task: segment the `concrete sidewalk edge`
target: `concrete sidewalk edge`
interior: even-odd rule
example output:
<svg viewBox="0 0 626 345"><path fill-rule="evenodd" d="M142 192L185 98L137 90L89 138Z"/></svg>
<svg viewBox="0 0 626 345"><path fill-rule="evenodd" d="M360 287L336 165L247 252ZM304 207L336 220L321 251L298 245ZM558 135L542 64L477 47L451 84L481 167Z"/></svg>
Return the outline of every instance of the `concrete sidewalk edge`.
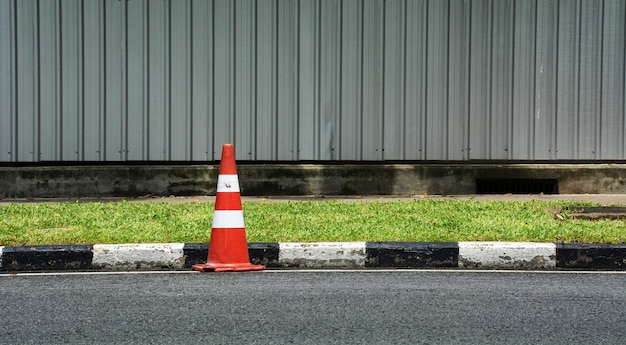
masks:
<svg viewBox="0 0 626 345"><path fill-rule="evenodd" d="M587 270L626 270L626 244L533 243L529 242L452 242L440 243L418 242L340 242L282 243L248 243L251 263L267 265L268 269L339 268L357 269L370 268L448 268L546 270L554 269ZM97 270L103 271L168 270L188 270L193 264L206 262L209 245L205 243L167 243L163 244L119 244L12 246L0 247L0 271L10 272L29 271Z"/></svg>

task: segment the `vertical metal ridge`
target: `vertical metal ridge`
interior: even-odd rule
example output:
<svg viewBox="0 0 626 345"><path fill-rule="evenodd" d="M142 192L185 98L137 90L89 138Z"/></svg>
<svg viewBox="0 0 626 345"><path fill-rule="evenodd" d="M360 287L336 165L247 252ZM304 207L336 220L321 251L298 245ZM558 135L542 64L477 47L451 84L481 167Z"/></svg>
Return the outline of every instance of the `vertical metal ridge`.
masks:
<svg viewBox="0 0 626 345"><path fill-rule="evenodd" d="M256 120L257 98L257 87L256 78L258 59L256 52L256 46L258 38L257 35L257 21L258 19L256 11L256 1L251 1L250 13L252 14L251 18L249 50L250 54L250 75L249 96L250 105L248 119L251 123L249 127L249 131L248 154L247 158L251 161L256 159L255 147L256 137Z"/></svg>
<svg viewBox="0 0 626 345"><path fill-rule="evenodd" d="M556 42L554 50L555 59L554 84L552 92L554 93L553 117L551 120L551 128L550 132L551 138L549 144L549 149L550 151L549 158L553 159L557 157L557 147L558 143L557 138L558 132L557 128L558 124L558 110L559 100L558 96L559 64L559 50L560 34L559 30L561 17L561 0L556 0L557 2L556 6L555 35L555 42Z"/></svg>
<svg viewBox="0 0 626 345"><path fill-rule="evenodd" d="M599 45L597 52L598 56L597 57L598 61L596 79L595 77L596 89L596 100L595 104L596 116L595 141L595 153L594 158L601 158L601 153L602 149L601 147L602 125L602 86L603 56L603 46L604 44L602 35L604 26L604 1L600 0L601 6L599 10L599 18L597 38Z"/></svg>
<svg viewBox="0 0 626 345"><path fill-rule="evenodd" d="M400 156L402 160L406 159L407 143L407 129L406 131L407 115L406 105L407 95L406 88L407 82L407 38L408 34L407 13L407 0L402 1L402 18L403 22L401 31L403 35L402 42L403 47L402 50L402 79L401 83L402 87L401 104L402 120L401 131Z"/></svg>
<svg viewBox="0 0 626 345"><path fill-rule="evenodd" d="M597 146L596 158L602 158L603 154L602 141L603 130L602 132L603 116L603 109L602 105L603 101L603 84L604 77L603 73L604 69L604 45L605 11L605 0L600 0L600 15L598 35L599 47L598 51L599 71L597 75L598 91L597 96L599 101L596 103L597 107L598 126L598 130L596 138L596 148Z"/></svg>
<svg viewBox="0 0 626 345"><path fill-rule="evenodd" d="M15 119L17 112L17 66L15 65L17 60L17 13L16 2L8 0L4 4L8 10L0 15L6 14L6 21L2 28L7 30L5 34L7 38L3 46L6 50L0 58L0 61L5 61L8 78L0 78L0 89L3 93L2 95L7 102L6 108L3 107L3 113L0 113L0 118L3 124L6 124L9 129L8 134L4 134L0 142L2 151L0 154L0 161L5 161L12 162L16 161L15 156L16 151L15 147L17 130L15 126ZM9 111L4 112L5 108ZM0 44L4 43L0 40ZM6 60L4 55L6 52Z"/></svg>
<svg viewBox="0 0 626 345"><path fill-rule="evenodd" d="M444 129L443 150L442 150L444 159L447 160L449 159L450 149L449 145L450 135L450 90L451 60L450 62L451 56L450 50L451 44L451 11L452 5L451 0L447 0L447 20L446 27L447 25L446 42L446 63L445 74L446 72L445 81L445 90Z"/></svg>
<svg viewBox="0 0 626 345"><path fill-rule="evenodd" d="M300 88L299 84L301 76L301 61L299 52L301 48L301 35L300 18L301 14L300 6L300 2L296 2L295 7L296 33L294 46L295 62L294 72L296 81L297 89L294 96L295 100L294 105L294 124L293 126L295 134L294 142L295 150L294 157L295 155L295 160L300 160L301 155L300 130L301 111L300 106L301 101Z"/></svg>
<svg viewBox="0 0 626 345"><path fill-rule="evenodd" d="M59 83L59 128L58 126L59 134L59 156L61 161L65 160L64 159L64 127L63 125L65 117L64 114L64 104L63 100L64 96L64 91L63 82L61 81ZM63 9L62 2L59 1L58 6L58 19L59 17L58 27L59 47L60 45L59 54L59 74L58 78L61 80L64 73L63 64L64 57L63 50L63 31L64 33L63 24Z"/></svg>
<svg viewBox="0 0 626 345"><path fill-rule="evenodd" d="M81 81L81 105L79 117L80 117L80 134L79 138L80 142L80 160L85 161L85 59L86 61L85 52L85 7L84 3L81 3L80 24L81 37L80 40L81 41L80 58L81 62L82 60L80 77Z"/></svg>
<svg viewBox="0 0 626 345"><path fill-rule="evenodd" d="M428 98L428 85L426 75L427 77L428 63L428 53L427 55L428 45L429 22L428 9L430 0L424 0L422 7L422 20L423 18L422 29L421 54L421 63L418 67L420 70L423 77L421 83L421 96L423 100L422 109L418 109L422 112L419 116L420 130L420 153L419 158L424 160L428 159L428 153L427 130L428 118L427 114Z"/></svg>
<svg viewBox="0 0 626 345"><path fill-rule="evenodd" d="M577 94L576 107L577 131L577 138L579 138L581 133L581 125L580 127L581 117L580 105L581 97L580 97L582 84L581 86L582 50L582 0L578 0L577 3L578 12L577 21L577 63L576 72L577 76L576 87L576 96ZM576 156L580 156L580 141L576 139Z"/></svg>
<svg viewBox="0 0 626 345"><path fill-rule="evenodd" d="M384 115L385 111L384 107L385 103L385 80L384 76L385 72L385 45L386 41L385 36L386 25L385 20L386 9L384 0L379 0L378 5L382 9L378 19L381 21L381 29L379 35L380 55L381 57L378 63L378 69L377 73L380 84L378 91L379 102L378 107L378 123L379 127L378 134L378 145L379 152L378 156L380 160L385 160L384 133L385 123L385 119Z"/></svg>
<svg viewBox="0 0 626 345"><path fill-rule="evenodd" d="M622 71L624 75L622 83L622 90L624 94L622 98L622 133L621 159L626 159L626 42L623 48L623 54L622 59L624 60L622 63ZM622 33L622 37L626 38L626 6L622 6L624 9L622 16L624 23L624 27Z"/></svg>
<svg viewBox="0 0 626 345"><path fill-rule="evenodd" d="M292 7L292 16L294 23L294 32L292 32L292 42L293 66L290 73L293 86L292 102L291 107L291 112L293 120L291 126L291 160L299 160L300 153L299 136L299 116L297 115L299 111L299 104L300 100L299 96L300 92L299 66L299 42L298 38L300 25L299 18L299 2L294 1Z"/></svg>
<svg viewBox="0 0 626 345"><path fill-rule="evenodd" d="M237 43L237 0L233 0L232 2L229 2L229 11L231 27L231 39L233 43L230 46L230 64L232 67L230 70L230 77L231 83L229 83L230 93L230 108L231 116L230 123L232 124L230 129L232 134L232 142L237 143L237 92L236 94L237 86L237 53L236 49Z"/></svg>
<svg viewBox="0 0 626 345"><path fill-rule="evenodd" d="M338 0L338 26L336 34L335 32L337 42L336 47L338 56L336 58L338 66L336 73L337 100L335 104L335 109L336 113L334 121L337 127L335 130L336 136L333 143L334 145L333 149L334 153L331 151L332 159L337 160L341 159L342 155L342 144L341 146L342 138L342 104L343 100L342 87L343 76L342 72L343 64L343 53L342 49L343 45L342 35L343 29L343 0Z"/></svg>
<svg viewBox="0 0 626 345"><path fill-rule="evenodd" d="M465 65L466 70L465 73L466 82L465 99L466 103L464 131L463 132L465 137L462 142L464 146L462 160L470 160L470 138L471 130L470 132L471 115L470 111L471 107L470 86L471 88L471 59L472 45L471 40L472 18L472 0L469 1L467 16L467 21L465 29L466 35L465 39L467 46L467 61Z"/></svg>
<svg viewBox="0 0 626 345"><path fill-rule="evenodd" d="M107 26L107 17L106 13L107 7L107 2L103 0L102 7L102 26L103 38L102 49L103 53L102 66L102 81L103 85L102 90L103 96L102 115L101 124L102 128L103 138L102 142L101 155L103 161L107 161L107 143L108 139L106 122L107 124L107 110L108 106L107 101L107 86L108 82L107 77L107 62L106 64L107 56L106 32Z"/></svg>
<svg viewBox="0 0 626 345"><path fill-rule="evenodd" d="M511 80L509 81L510 85L510 91L509 95L510 99L509 104L509 111L507 123L507 134L508 138L507 142L508 150L507 158L511 159L515 157L514 134L515 136L514 123L514 118L515 113L514 111L515 101L514 103L515 95L515 46L516 42L515 38L516 28L516 3L513 1L510 8L511 16L511 22L510 26L511 30L510 37L510 47L511 51L510 56L510 68Z"/></svg>
<svg viewBox="0 0 626 345"><path fill-rule="evenodd" d="M35 152L33 156L33 161L39 162L41 159L41 93L41 35L38 32L35 45L38 47L36 55L37 55L37 61L36 66L37 74L36 97L37 99L35 113L36 111L36 117L35 130L34 136L36 141L35 146ZM40 8L40 1L38 0L35 3L36 9L36 13L35 17L38 24L38 29L41 30L40 23L41 23Z"/></svg>
<svg viewBox="0 0 626 345"><path fill-rule="evenodd" d="M385 95L385 86L386 88L385 78L386 48L386 0L379 0L379 7L382 7L382 12L379 17L381 22L380 44L381 60L379 64L379 79L381 84L379 90L380 103L378 117L379 115L379 140L378 138L379 146L379 156L381 160L385 160L385 104L386 100Z"/></svg>
<svg viewBox="0 0 626 345"><path fill-rule="evenodd" d="M363 137L364 123L364 85L363 81L364 69L364 42L365 36L364 32L365 14L365 5L364 1L361 2L360 25L360 68L359 99L360 97L359 104L358 114L359 122L359 133L361 133L359 137L359 147L357 156L359 160L362 160L364 156L364 142Z"/></svg>
<svg viewBox="0 0 626 345"><path fill-rule="evenodd" d="M492 138L493 134L492 122L493 116L493 54L494 28L493 30L494 22L494 2L499 0L490 0L489 5L489 18L488 22L489 40L489 50L488 71L487 81L488 85L489 93L487 105L488 121L487 140L487 155L488 155L487 159L493 159L493 142Z"/></svg>
<svg viewBox="0 0 626 345"><path fill-rule="evenodd" d="M215 41L215 1L211 1L211 42L214 44L210 51L212 64L211 64L210 68L211 79L210 83L211 87L211 109L210 113L211 131L211 148L210 156L212 160L215 160L218 153L217 151L215 137L215 82L215 47L214 49Z"/></svg>
<svg viewBox="0 0 626 345"><path fill-rule="evenodd" d="M123 22L124 56L123 55L124 63L122 70L124 87L122 99L123 105L122 105L124 113L123 116L123 124L121 138L122 142L120 146L122 151L120 159L123 161L127 161L129 156L129 147L128 143L129 133L129 91L128 84L129 86L128 65L129 58L128 37L128 0L123 3Z"/></svg>
<svg viewBox="0 0 626 345"><path fill-rule="evenodd" d="M18 40L18 15L17 0L14 0L13 4L14 11L14 19L13 23L14 27L14 47L13 45L14 53L14 57L15 80L14 82L15 86L14 97L15 106L14 104L15 113L12 118L14 120L13 127L14 139L12 145L13 161L19 161L19 150L18 146L19 140L19 117L18 115L20 110L19 103L19 93L20 95L19 86L19 78L17 74L19 69Z"/></svg>
<svg viewBox="0 0 626 345"><path fill-rule="evenodd" d="M427 131L428 123L428 84L427 80L428 74L428 64L429 60L427 51L429 46L429 16L430 0L425 0L424 13L424 38L423 57L424 79L424 86L423 91L424 95L423 114L422 129L423 127L422 152L422 156L425 160L429 158L428 145L428 135Z"/></svg>
<svg viewBox="0 0 626 345"><path fill-rule="evenodd" d="M172 21L172 9L171 11L172 0L167 0L166 15L167 28L166 31L166 45L168 63L166 65L166 70L167 78L165 89L166 87L166 117L165 136L167 144L167 152L165 156L167 160L172 160Z"/></svg>
<svg viewBox="0 0 626 345"><path fill-rule="evenodd" d="M531 122L532 120L531 136L532 140L529 144L529 158L534 159L536 155L536 148L537 126L535 114L538 105L537 104L537 72L538 68L537 63L538 41L538 31L539 6L538 1L540 0L535 0L534 4L535 8L534 15L534 38L533 47L534 51L533 56L533 71L532 100L532 111Z"/></svg>
<svg viewBox="0 0 626 345"><path fill-rule="evenodd" d="M146 50L147 54L146 63L146 107L146 134L145 142L147 146L145 150L146 154L146 160L151 161L151 153L149 147L151 144L151 113L150 109L151 99L151 64L150 53L151 49L150 36L150 1L146 1Z"/></svg>
<svg viewBox="0 0 626 345"><path fill-rule="evenodd" d="M84 18L84 3L81 2L77 11L78 32L76 40L79 47L76 53L76 57L80 65L78 68L78 72L77 83L79 84L77 88L78 95L76 96L78 104L77 105L77 112L76 121L78 122L74 130L76 131L76 140L75 144L77 144L75 156L77 161L84 160L84 148L84 91L85 87L84 82L84 67L85 63L84 56L84 24L83 26Z"/></svg>
<svg viewBox="0 0 626 345"><path fill-rule="evenodd" d="M189 12L185 15L189 16L189 28L188 26L189 34L189 62L188 60L189 68L189 81L188 85L190 85L188 98L189 100L189 126L188 124L189 137L187 141L187 144L189 148L187 154L188 160L194 160L194 133L193 129L194 121L194 97L193 88L195 76L194 75L194 37L193 33L194 31L193 22L194 2L190 0L189 5Z"/></svg>
<svg viewBox="0 0 626 345"><path fill-rule="evenodd" d="M280 25L280 2L276 1L276 5L274 10L273 17L275 24L274 40L275 44L273 52L274 56L274 72L273 99L274 101L272 106L273 110L272 119L272 129L274 137L274 141L272 159L279 159L279 147L280 143L278 122L279 116L279 90L280 85L279 72L279 65Z"/></svg>
<svg viewBox="0 0 626 345"><path fill-rule="evenodd" d="M315 88L316 92L314 104L316 105L316 109L314 115L316 118L316 144L315 142L316 150L314 154L318 159L322 159L322 120L321 89L321 52L322 48L321 41L321 18L322 14L321 5L321 1L316 1L315 10L316 12L314 16L315 20L314 34L315 50L314 48L315 62L315 70L314 74L315 82Z"/></svg>
<svg viewBox="0 0 626 345"><path fill-rule="evenodd" d="M253 75L252 80L254 91L252 94L254 107L252 117L253 115L253 130L251 143L252 147L251 151L253 153L251 158L252 160L257 159L258 155L258 143L257 145L258 137L256 134L258 130L258 62L258 46L259 42L258 17L258 1L253 1L254 11L253 9L254 17L254 35L252 35L254 40L253 44L254 60L255 67L253 71Z"/></svg>

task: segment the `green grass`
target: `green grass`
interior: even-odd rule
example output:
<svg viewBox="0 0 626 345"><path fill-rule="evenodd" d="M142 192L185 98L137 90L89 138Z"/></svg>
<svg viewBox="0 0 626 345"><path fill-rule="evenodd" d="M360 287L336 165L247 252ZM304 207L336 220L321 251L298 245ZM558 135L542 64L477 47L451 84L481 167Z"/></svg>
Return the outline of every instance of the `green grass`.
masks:
<svg viewBox="0 0 626 345"><path fill-rule="evenodd" d="M541 201L515 202L440 200L422 200L385 202L351 202L329 201L293 202L244 202L244 214L248 242L380 241L434 242L439 241L520 241L543 242L617 243L626 243L626 221L616 221L556 220L552 211L565 206L582 205L574 202L545 202ZM0 207L0 246L55 244L134 243L209 242L214 203L186 203L180 204L129 202L106 203L13 204Z"/></svg>

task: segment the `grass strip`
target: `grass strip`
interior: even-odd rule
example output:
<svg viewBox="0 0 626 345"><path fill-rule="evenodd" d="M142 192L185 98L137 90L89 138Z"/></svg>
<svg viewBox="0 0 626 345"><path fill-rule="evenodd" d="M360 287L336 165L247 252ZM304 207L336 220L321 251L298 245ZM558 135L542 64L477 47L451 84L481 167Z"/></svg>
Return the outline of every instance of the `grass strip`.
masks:
<svg viewBox="0 0 626 345"><path fill-rule="evenodd" d="M602 243L626 243L626 222L622 220L591 221L570 219L562 220L555 219L553 211L568 206L592 205L578 202L514 201L423 200L375 202L310 201L306 202L247 202L243 205L248 242L380 241L434 242L461 241L512 241ZM58 244L208 242L210 237L214 203L186 203L180 204L131 202L123 201L106 203L15 204L0 206L0 246Z"/></svg>

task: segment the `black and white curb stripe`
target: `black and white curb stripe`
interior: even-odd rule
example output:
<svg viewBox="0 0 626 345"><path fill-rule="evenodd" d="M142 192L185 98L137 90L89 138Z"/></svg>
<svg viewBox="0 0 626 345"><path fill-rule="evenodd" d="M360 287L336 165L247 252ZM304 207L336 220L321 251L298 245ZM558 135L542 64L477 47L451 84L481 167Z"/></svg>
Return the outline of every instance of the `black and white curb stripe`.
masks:
<svg viewBox="0 0 626 345"><path fill-rule="evenodd" d="M626 244L611 245L498 242L460 242L438 243L404 242L321 242L317 243L248 243L250 261L254 264L262 264L270 268L454 268L502 269L579 269L626 270ZM170 243L166 244L118 244L0 247L0 271L92 270L132 271L137 270L188 270L193 264L206 262L209 244L189 243Z"/></svg>

